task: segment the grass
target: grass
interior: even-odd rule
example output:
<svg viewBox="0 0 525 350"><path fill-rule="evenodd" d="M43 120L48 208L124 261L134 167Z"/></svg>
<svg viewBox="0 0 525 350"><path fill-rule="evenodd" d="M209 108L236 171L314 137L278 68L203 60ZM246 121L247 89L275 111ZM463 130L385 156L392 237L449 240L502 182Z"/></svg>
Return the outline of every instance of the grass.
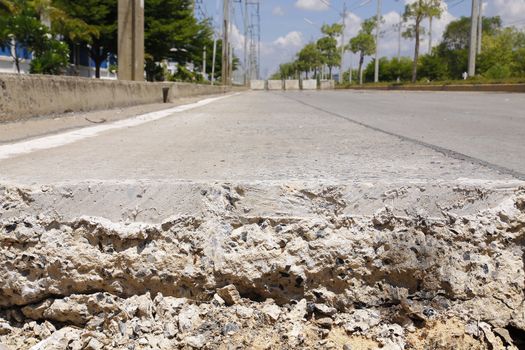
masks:
<svg viewBox="0 0 525 350"><path fill-rule="evenodd" d="M417 83L405 82L389 82L369 83L365 83L362 85L355 83L350 84L348 83L338 84L335 88L342 89L362 87L364 88L383 87L406 86L435 86L458 85L471 85L494 84L525 84L525 77L516 78L496 79L492 79L481 77L475 77L464 80L454 80L432 81L418 81Z"/></svg>

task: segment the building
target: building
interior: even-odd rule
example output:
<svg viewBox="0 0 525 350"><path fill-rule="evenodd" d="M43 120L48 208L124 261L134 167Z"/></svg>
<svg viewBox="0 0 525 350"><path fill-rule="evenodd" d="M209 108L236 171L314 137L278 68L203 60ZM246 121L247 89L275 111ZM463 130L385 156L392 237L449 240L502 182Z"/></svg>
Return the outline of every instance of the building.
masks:
<svg viewBox="0 0 525 350"><path fill-rule="evenodd" d="M16 73L17 69L15 64L11 50L14 49L7 47L0 47L0 73ZM29 73L29 64L31 60L32 56L31 52L21 47L17 47L17 56L21 58L20 67L20 73Z"/></svg>
<svg viewBox="0 0 525 350"><path fill-rule="evenodd" d="M65 75L95 78L95 64L89 57L88 48L78 45L70 48L70 65L65 74ZM4 48L0 47L0 73L17 73L17 69L11 52L12 48ZM20 67L20 73L25 74L29 73L31 60L33 56L31 52L22 47L17 47L17 56L21 58ZM114 56L110 55L107 60L102 63L101 68L101 79L117 79L116 72L111 72L109 68L113 65L116 65L116 60Z"/></svg>

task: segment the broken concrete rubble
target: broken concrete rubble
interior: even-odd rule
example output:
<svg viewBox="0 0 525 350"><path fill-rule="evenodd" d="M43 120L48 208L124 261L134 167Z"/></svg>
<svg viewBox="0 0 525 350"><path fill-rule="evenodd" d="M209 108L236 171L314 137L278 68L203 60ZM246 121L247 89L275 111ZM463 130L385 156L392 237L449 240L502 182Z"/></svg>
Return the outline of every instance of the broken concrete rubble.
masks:
<svg viewBox="0 0 525 350"><path fill-rule="evenodd" d="M60 215L31 215L32 193L10 189L1 195L0 228L0 343L12 349L209 349L234 347L268 349L380 347L384 349L460 349L519 348L525 332L524 289L525 189L517 188L493 205L463 213L445 212L439 218L420 212L416 215L402 215L385 205L372 215L348 216L344 194L337 188L294 188L294 193L309 193L300 200L317 209L304 216L259 215L261 208L246 212L241 206L251 203L241 185L207 188L202 214L172 216L159 223L118 222L98 217L65 218Z"/></svg>

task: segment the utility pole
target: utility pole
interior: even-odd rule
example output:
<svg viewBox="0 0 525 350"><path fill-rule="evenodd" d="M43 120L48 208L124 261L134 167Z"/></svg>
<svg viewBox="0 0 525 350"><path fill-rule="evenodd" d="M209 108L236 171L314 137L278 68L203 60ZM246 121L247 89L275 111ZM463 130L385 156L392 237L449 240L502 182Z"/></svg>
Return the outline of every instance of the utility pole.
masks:
<svg viewBox="0 0 525 350"><path fill-rule="evenodd" d="M233 65L234 49L232 45L230 43L229 46L229 68L228 77L229 81L228 85L231 85L233 82Z"/></svg>
<svg viewBox="0 0 525 350"><path fill-rule="evenodd" d="M349 76L349 83L352 84L353 67L353 56L351 52L350 54L350 59Z"/></svg>
<svg viewBox="0 0 525 350"><path fill-rule="evenodd" d="M261 37L261 26L260 5L260 0L257 0L256 10L257 12L257 28L258 34L257 55L257 67L256 65L257 73L257 79L261 79L260 70L260 65Z"/></svg>
<svg viewBox="0 0 525 350"><path fill-rule="evenodd" d="M212 85L214 85L215 79L215 73L217 46L217 36L214 30L213 54L212 61L211 84Z"/></svg>
<svg viewBox="0 0 525 350"><path fill-rule="evenodd" d="M118 75L119 80L144 81L144 0L118 0L118 64L119 68Z"/></svg>
<svg viewBox="0 0 525 350"><path fill-rule="evenodd" d="M341 16L342 14L342 23L341 54L340 70L339 79L339 83L343 83L343 68L344 64L345 44L345 34L346 24L345 24L347 8L346 10L346 1L343 1L343 10Z"/></svg>
<svg viewBox="0 0 525 350"><path fill-rule="evenodd" d="M478 55L481 54L482 46L482 40L483 20L483 1L481 0L479 0L479 11L478 28L478 32L477 49L477 53Z"/></svg>
<svg viewBox="0 0 525 350"><path fill-rule="evenodd" d="M379 44L380 32L380 28L382 13L382 0L377 0L377 4L376 29L376 42L375 63L375 67L374 82L379 82Z"/></svg>
<svg viewBox="0 0 525 350"><path fill-rule="evenodd" d="M228 74L228 78L229 80L228 85L232 85L233 81L233 56L234 58L233 50L233 46L230 40L228 40L229 49L228 70L229 68ZM229 19L234 18L235 18L234 11L234 6L230 6ZM229 35L230 37L233 32L233 21L229 20Z"/></svg>
<svg viewBox="0 0 525 350"><path fill-rule="evenodd" d="M432 30L433 18L431 15L429 18L429 39L428 54L431 54L432 52Z"/></svg>
<svg viewBox="0 0 525 350"><path fill-rule="evenodd" d="M255 14L251 14L251 19L249 29L250 44L249 49L249 62L250 66L249 67L250 79L257 79L256 73L257 61L257 50L255 38L255 25L256 21Z"/></svg>
<svg viewBox="0 0 525 350"><path fill-rule="evenodd" d="M229 21L230 9L230 0L223 0L223 31L222 54L222 73L221 71L222 83L224 85L230 85L230 80L228 76L229 74L229 31L230 25Z"/></svg>
<svg viewBox="0 0 525 350"><path fill-rule="evenodd" d="M202 71L204 80L206 80L206 67L207 51L206 46L204 46L203 51L203 73Z"/></svg>
<svg viewBox="0 0 525 350"><path fill-rule="evenodd" d="M249 82L248 63L248 52L247 54L248 45L248 0L244 0L244 82L245 86L248 86Z"/></svg>
<svg viewBox="0 0 525 350"><path fill-rule="evenodd" d="M468 72L468 76L473 77L476 73L476 65L477 43L478 38L477 34L479 15L479 0L472 0L471 25L471 29L469 45L469 49Z"/></svg>

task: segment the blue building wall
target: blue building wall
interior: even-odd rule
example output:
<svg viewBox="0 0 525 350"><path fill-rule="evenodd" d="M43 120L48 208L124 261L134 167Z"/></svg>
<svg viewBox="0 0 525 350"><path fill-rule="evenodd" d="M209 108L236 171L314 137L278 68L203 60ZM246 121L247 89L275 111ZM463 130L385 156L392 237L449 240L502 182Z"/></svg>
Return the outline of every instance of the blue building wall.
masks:
<svg viewBox="0 0 525 350"><path fill-rule="evenodd" d="M95 64L93 60L89 57L89 53L88 49L84 47L79 47L79 61L78 63L82 66L88 67L95 68ZM32 53L25 48L17 45L17 53L19 57L28 60L32 59ZM3 47L0 46L0 56L11 57L11 49L9 46ZM115 64L116 62L114 55L110 55L110 59L109 65L107 60L102 63L101 68L107 69L110 64ZM70 54L70 63L74 64L73 54ZM70 49L71 53L72 51L71 47Z"/></svg>
<svg viewBox="0 0 525 350"><path fill-rule="evenodd" d="M93 60L89 57L89 50L85 47L79 47L77 48L78 52L78 64L82 66L88 67L95 68L95 64ZM70 63L75 65L74 48L71 44L70 47ZM106 60L101 64L101 68L106 69L107 69L109 65L108 64L107 60ZM114 64L115 62L114 55L110 55L110 64Z"/></svg>
<svg viewBox="0 0 525 350"><path fill-rule="evenodd" d="M32 57L32 53L25 48L18 45L17 46L16 48L18 57L25 59L31 59ZM0 56L4 56L11 57L11 49L8 45L4 47L0 47Z"/></svg>

